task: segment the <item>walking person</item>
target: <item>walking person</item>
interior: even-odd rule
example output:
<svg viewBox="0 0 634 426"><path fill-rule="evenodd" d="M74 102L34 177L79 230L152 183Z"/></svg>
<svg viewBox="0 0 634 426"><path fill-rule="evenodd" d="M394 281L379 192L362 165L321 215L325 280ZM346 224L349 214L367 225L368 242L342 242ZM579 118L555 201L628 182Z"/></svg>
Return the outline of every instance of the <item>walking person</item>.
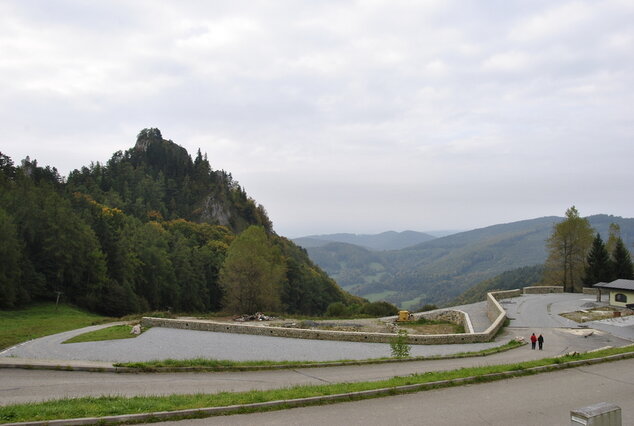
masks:
<svg viewBox="0 0 634 426"><path fill-rule="evenodd" d="M536 333L532 333L531 337L530 337L532 349L535 350L536 346L537 338L535 334Z"/></svg>
<svg viewBox="0 0 634 426"><path fill-rule="evenodd" d="M538 345L539 346L539 350L541 350L543 349L543 345L544 339L541 333L537 339Z"/></svg>

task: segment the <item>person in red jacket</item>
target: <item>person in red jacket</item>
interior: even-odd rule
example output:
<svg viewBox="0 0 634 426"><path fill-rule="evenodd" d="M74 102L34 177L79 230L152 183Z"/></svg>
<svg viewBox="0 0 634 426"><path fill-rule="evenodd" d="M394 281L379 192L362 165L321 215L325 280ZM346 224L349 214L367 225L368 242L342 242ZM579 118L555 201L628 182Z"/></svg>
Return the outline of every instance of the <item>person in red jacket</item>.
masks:
<svg viewBox="0 0 634 426"><path fill-rule="evenodd" d="M533 351L536 347L537 338L535 334L533 332L530 338Z"/></svg>

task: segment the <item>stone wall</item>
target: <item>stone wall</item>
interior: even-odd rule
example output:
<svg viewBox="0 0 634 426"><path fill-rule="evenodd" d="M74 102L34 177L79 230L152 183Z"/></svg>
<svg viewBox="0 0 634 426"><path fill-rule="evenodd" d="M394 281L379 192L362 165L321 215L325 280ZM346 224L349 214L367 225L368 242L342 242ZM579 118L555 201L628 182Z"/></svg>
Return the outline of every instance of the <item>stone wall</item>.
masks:
<svg viewBox="0 0 634 426"><path fill-rule="evenodd" d="M522 295L522 290L520 289L514 289L512 290L496 291L488 293L489 294L494 298L497 300L515 297L518 297Z"/></svg>
<svg viewBox="0 0 634 426"><path fill-rule="evenodd" d="M474 333L474 331L470 318L465 312L454 309L441 309L425 312L411 314L415 321L416 320L422 318L435 321L443 321L463 326L465 333Z"/></svg>
<svg viewBox="0 0 634 426"><path fill-rule="evenodd" d="M582 287L582 293L585 294L597 295L599 293L599 289L597 288Z"/></svg>
<svg viewBox="0 0 634 426"><path fill-rule="evenodd" d="M563 286L532 286L528 287L523 287L523 294L540 294L559 293L563 293Z"/></svg>
<svg viewBox="0 0 634 426"><path fill-rule="evenodd" d="M494 322L503 314L507 314L497 300L502 299L521 296L522 292L520 289L515 289L513 290L499 291L487 293L487 315L490 321Z"/></svg>
<svg viewBox="0 0 634 426"><path fill-rule="evenodd" d="M205 320L190 320L144 317L141 324L145 327L164 327L182 329L279 337L324 340L346 341L376 343L390 343L396 335L391 333L374 333L343 331L303 329L267 326L261 323L257 325L245 324L223 323ZM464 323L466 333L454 334L424 335L408 335L408 344L438 344L481 343L491 341L504 324L506 313L497 300L512 297L520 297L522 293L520 289L506 291L492 292L487 294L488 315L492 322L491 326L484 332L474 333L468 315L461 311L455 310L440 310L427 313L416 314L415 317L421 317L426 314L425 318L443 317L443 320L458 323Z"/></svg>
<svg viewBox="0 0 634 426"><path fill-rule="evenodd" d="M489 336L489 341L492 340L497 333L504 325L506 317L506 312L498 301L498 299L502 299L521 296L521 290L516 289L514 290L500 291L487 293L487 316L492 322L491 326L483 333Z"/></svg>
<svg viewBox="0 0 634 426"><path fill-rule="evenodd" d="M346 341L376 343L390 343L396 334L388 333L373 333L302 329L241 324L222 323L203 320L184 320L144 317L141 324L145 327L164 327L182 329L268 336L309 339ZM437 335L418 335L412 334L408 335L408 344L441 344L464 343L479 343L489 341L494 336L486 333L441 334Z"/></svg>

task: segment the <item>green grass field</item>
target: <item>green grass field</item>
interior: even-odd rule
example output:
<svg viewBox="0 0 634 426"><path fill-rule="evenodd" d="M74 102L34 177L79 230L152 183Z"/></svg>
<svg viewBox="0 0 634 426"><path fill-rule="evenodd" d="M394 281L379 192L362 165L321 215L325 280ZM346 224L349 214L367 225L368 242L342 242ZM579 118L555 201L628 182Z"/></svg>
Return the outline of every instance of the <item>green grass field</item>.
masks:
<svg viewBox="0 0 634 426"><path fill-rule="evenodd" d="M0 349L8 348L16 344L44 336L112 321L113 319L89 313L80 309L67 305L60 305L56 308L54 303L34 305L25 309L0 311Z"/></svg>

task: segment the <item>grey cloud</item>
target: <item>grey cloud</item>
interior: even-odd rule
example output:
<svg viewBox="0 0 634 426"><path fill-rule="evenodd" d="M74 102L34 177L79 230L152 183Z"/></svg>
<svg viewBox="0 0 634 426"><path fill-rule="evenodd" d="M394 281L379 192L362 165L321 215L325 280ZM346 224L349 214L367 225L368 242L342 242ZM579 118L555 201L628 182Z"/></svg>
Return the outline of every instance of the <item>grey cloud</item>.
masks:
<svg viewBox="0 0 634 426"><path fill-rule="evenodd" d="M388 227L401 229L462 228L539 215L559 215L574 201L584 215L605 205L605 213L631 215L633 204L616 196L626 188L609 177L617 174L627 180L634 128L631 121L634 32L631 28L634 11L626 2L556 2L542 1L324 2L110 2L97 4L71 1L32 2L14 0L0 6L0 43L7 47L6 59L0 66L0 111L3 116L3 152L13 156L42 153L40 160L67 171L131 146L141 127L160 127L164 135L194 152L198 147L209 154L213 167L229 170L269 212L279 233L380 232Z"/></svg>

